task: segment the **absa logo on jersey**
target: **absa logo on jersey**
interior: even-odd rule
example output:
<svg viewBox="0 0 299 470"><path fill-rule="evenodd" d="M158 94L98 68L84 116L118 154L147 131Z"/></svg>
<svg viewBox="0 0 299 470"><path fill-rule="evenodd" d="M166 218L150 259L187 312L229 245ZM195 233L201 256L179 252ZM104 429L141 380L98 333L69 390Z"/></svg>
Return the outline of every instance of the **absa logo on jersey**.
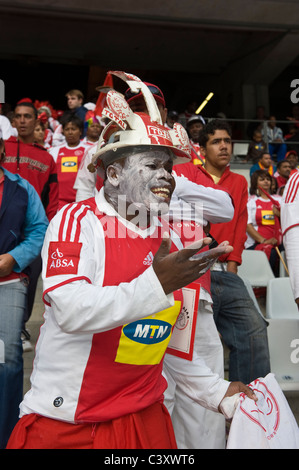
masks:
<svg viewBox="0 0 299 470"><path fill-rule="evenodd" d="M49 247L48 256L47 271L46 276L49 277L57 275L73 274L77 274L80 257L80 253L82 245L81 243L59 242L50 242Z"/></svg>
<svg viewBox="0 0 299 470"><path fill-rule="evenodd" d="M170 335L172 327L170 323L164 321L153 319L146 318L148 319L139 320L135 322L131 323L127 325L123 328L123 332L127 337L133 341L144 344L154 344L159 343L165 340Z"/></svg>

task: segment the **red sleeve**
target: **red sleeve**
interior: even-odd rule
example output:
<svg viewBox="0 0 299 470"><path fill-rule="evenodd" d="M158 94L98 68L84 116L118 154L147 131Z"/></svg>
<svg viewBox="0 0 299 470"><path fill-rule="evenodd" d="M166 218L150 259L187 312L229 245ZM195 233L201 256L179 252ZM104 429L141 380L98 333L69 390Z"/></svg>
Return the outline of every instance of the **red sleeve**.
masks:
<svg viewBox="0 0 299 470"><path fill-rule="evenodd" d="M226 188L218 186L220 185L215 184L213 180L209 174L205 170L202 166L197 166L190 162L186 163L175 165L173 169L178 176L185 176L188 180L203 186L210 187L215 189L224 191L230 194L230 191Z"/></svg>
<svg viewBox="0 0 299 470"><path fill-rule="evenodd" d="M51 168L50 172L48 181L45 187L41 196L42 201L44 206L47 217L49 221L55 216L58 210L58 197L59 199L58 184L56 164L52 157Z"/></svg>
<svg viewBox="0 0 299 470"><path fill-rule="evenodd" d="M234 261L241 265L242 259L242 254L247 236L246 233L248 216L247 213L248 189L246 179L238 174L236 179L234 176L234 181L230 179L227 182L230 186L235 205L235 213L232 221L226 223L214 224L211 228L211 233L218 242L219 243L227 239L234 249L229 255L220 258L220 261Z"/></svg>
<svg viewBox="0 0 299 470"><path fill-rule="evenodd" d="M238 210L235 214L233 221L235 224L233 238L233 245L234 249L233 252L228 255L226 261L235 261L239 264L243 263L242 262L242 254L247 237L246 230L247 230L248 214L247 209L248 193L247 184L246 181L244 185L240 185L239 189L240 193L240 203L238 206Z"/></svg>
<svg viewBox="0 0 299 470"><path fill-rule="evenodd" d="M189 162L188 163L184 163L176 165L173 168L174 172L179 176L184 176L190 181L197 183L197 177L198 169L193 163Z"/></svg>

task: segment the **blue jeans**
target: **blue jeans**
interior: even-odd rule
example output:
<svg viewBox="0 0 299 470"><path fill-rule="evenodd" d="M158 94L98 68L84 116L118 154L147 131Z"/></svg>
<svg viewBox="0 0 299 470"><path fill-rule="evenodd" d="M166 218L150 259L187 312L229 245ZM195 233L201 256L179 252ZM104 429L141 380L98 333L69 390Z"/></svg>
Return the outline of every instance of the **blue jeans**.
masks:
<svg viewBox="0 0 299 470"><path fill-rule="evenodd" d="M0 285L0 385L0 448L5 448L10 435L14 427L18 420L20 403L23 397L23 363L21 333L27 300L27 280L23 281Z"/></svg>
<svg viewBox="0 0 299 470"><path fill-rule="evenodd" d="M275 153L277 158L277 162L284 160L286 152L287 152L287 145L284 143L280 143L282 144L269 144L269 152L271 156Z"/></svg>
<svg viewBox="0 0 299 470"><path fill-rule="evenodd" d="M217 328L224 342L230 351L229 360L229 381L241 381L246 384L259 377L263 377L270 372L270 363L267 333L267 323L257 309L242 279L237 275L231 272L213 271L211 274L211 289L213 304L214 317Z"/></svg>

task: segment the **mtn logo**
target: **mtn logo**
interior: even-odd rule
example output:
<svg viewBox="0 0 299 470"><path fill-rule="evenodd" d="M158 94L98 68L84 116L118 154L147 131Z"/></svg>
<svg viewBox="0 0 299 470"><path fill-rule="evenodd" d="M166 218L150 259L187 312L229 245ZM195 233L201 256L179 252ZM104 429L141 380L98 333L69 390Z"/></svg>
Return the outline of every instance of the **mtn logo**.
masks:
<svg viewBox="0 0 299 470"><path fill-rule="evenodd" d="M144 344L154 344L159 343L165 340L170 335L172 327L170 323L164 321L153 319L144 319L128 324L123 328L123 332L127 337L133 341Z"/></svg>

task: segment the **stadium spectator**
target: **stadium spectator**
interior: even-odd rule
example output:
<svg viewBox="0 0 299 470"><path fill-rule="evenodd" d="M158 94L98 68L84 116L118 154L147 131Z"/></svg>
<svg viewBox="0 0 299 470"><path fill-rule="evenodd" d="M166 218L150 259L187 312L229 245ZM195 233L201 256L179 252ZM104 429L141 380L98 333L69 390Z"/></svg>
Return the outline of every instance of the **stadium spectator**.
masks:
<svg viewBox="0 0 299 470"><path fill-rule="evenodd" d="M11 432L18 420L19 406L23 397L23 364L21 334L24 318L27 308L26 302L28 289L28 267L40 253L48 223L43 206L35 189L24 179L7 171L2 165L5 158L4 144L0 134L0 300L0 409L0 448L5 448Z"/></svg>
<svg viewBox="0 0 299 470"><path fill-rule="evenodd" d="M271 176L275 176L274 175L276 171L276 166L274 165L270 154L266 152L265 152L263 153L262 153L257 163L254 164L250 169L250 177L257 170L267 170L270 175Z"/></svg>

